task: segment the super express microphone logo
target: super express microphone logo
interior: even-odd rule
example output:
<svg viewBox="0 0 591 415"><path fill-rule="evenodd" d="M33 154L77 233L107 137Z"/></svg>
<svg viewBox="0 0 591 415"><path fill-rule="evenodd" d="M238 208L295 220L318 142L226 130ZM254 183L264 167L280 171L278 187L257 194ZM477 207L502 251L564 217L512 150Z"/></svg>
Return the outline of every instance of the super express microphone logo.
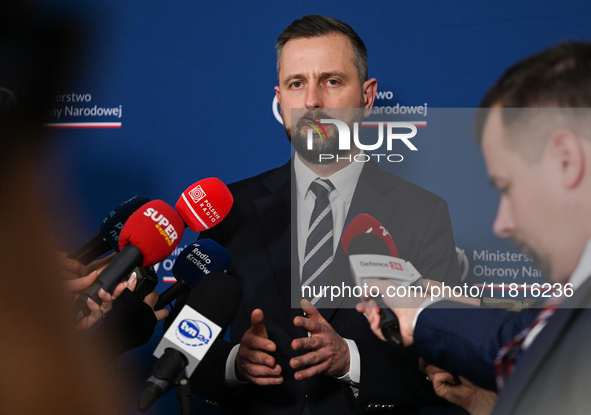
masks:
<svg viewBox="0 0 591 415"><path fill-rule="evenodd" d="M153 208L150 207L145 210L144 215L151 218L155 223L156 221L155 227L165 239L168 246L172 246L174 242L178 237L178 234L174 227L170 222L164 215Z"/></svg>
<svg viewBox="0 0 591 415"><path fill-rule="evenodd" d="M186 319L180 322L176 329L175 333L178 340L184 344L193 347L197 347L205 345L211 341L213 334L209 325L202 321Z"/></svg>

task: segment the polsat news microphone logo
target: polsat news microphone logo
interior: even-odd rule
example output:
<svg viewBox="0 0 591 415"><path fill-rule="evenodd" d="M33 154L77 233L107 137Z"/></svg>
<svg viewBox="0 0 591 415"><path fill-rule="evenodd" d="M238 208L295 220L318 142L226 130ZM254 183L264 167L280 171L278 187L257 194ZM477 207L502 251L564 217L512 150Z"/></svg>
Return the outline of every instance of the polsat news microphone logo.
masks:
<svg viewBox="0 0 591 415"><path fill-rule="evenodd" d="M180 322L176 329L175 333L178 340L182 343L188 346L195 347L206 345L211 341L213 334L211 329L208 324L202 321L198 320L185 319Z"/></svg>
<svg viewBox="0 0 591 415"><path fill-rule="evenodd" d="M359 122L353 122L353 142L358 149L366 151L375 151L381 148L385 139L387 151L392 151L394 140L399 140L403 143L412 151L418 151L417 147L409 140L417 135L417 126L413 122L390 121L373 121L371 122L362 122L361 125L369 127L378 127L378 136L376 142L372 144L364 144L360 142L359 135ZM323 125L332 124L337 127L338 135L339 150L351 150L351 130L346 122L335 119L320 119L319 121L306 117L302 117L303 123L311 128L307 130L307 150L313 150L315 132L323 140L330 141ZM399 154L382 154L372 153L371 156L366 153L355 155L355 161L360 162L365 162L369 161L371 157L377 158L378 163L382 157L391 162L402 162L403 156ZM350 159L347 157L342 157L332 154L319 154L319 163L331 160L343 158ZM401 130L410 130L410 132L398 132ZM384 128L386 133L384 138Z"/></svg>

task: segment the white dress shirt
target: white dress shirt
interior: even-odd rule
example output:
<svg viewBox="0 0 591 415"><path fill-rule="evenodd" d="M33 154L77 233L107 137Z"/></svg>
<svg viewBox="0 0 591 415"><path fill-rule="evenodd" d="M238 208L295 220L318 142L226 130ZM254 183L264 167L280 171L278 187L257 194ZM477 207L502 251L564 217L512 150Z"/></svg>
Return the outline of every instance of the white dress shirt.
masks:
<svg viewBox="0 0 591 415"><path fill-rule="evenodd" d="M335 188L329 196L333 217L333 253L335 253L340 242L340 237L359 177L365 163L353 163L326 178L330 180ZM294 166L297 196L297 237L300 280L303 266L309 222L315 203L315 195L309 188L311 183L320 176L307 168L296 154L294 158ZM338 379L355 386L359 384L360 378L360 357L358 349L354 341L349 339L345 339L349 347L350 359L350 367L349 372ZM237 379L235 373L235 361L240 345L238 344L232 350L227 358L225 378L227 386L237 386L244 383Z"/></svg>

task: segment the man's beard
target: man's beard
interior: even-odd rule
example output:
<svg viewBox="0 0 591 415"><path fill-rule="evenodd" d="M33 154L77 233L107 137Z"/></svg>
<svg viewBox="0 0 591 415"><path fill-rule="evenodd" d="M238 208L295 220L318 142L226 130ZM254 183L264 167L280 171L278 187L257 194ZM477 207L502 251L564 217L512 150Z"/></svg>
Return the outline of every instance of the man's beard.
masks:
<svg viewBox="0 0 591 415"><path fill-rule="evenodd" d="M298 128L299 132L295 134L291 134L291 128L286 127L286 133L291 143L296 151L303 159L312 164L325 164L334 163L337 159L337 157L343 157L348 155L352 150L343 150L339 149L339 142L338 137L333 136L332 134L328 136L328 140L323 138L318 137L317 133L314 133L313 138L313 145L311 150L308 149L307 143L307 130L303 130ZM319 156L323 154L333 155L333 158L325 157L321 160ZM306 131L306 135L304 136L303 131Z"/></svg>
<svg viewBox="0 0 591 415"><path fill-rule="evenodd" d="M552 268L551 264L547 255L544 255L538 252L537 252L523 241L518 238L514 236L510 236L510 241L512 245L520 249L526 256L532 260L535 265L541 272L547 276L551 276Z"/></svg>
<svg viewBox="0 0 591 415"><path fill-rule="evenodd" d="M292 131L291 125L284 124L287 136L297 153L306 161L312 164L330 164L338 161L338 159L349 155L352 150L343 149L339 149L339 132L336 126L331 124L322 124L327 134L327 137L318 136L318 133L314 132L312 150L308 149L308 130L305 118L313 119L319 122L322 119L333 119L335 118L317 110L312 110L305 113L299 120L295 127L296 131ZM360 110L347 109L347 111L354 111L354 115L348 119L337 118L347 123L349 127L351 136L353 133L353 122L361 122L363 118L363 112ZM325 157L321 160L320 155L331 155L334 157Z"/></svg>

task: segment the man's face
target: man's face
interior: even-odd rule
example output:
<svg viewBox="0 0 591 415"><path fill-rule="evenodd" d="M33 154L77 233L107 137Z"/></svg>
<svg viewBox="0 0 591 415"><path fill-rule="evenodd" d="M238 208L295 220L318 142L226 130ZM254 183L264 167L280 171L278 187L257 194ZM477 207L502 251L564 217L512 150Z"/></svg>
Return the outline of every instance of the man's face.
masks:
<svg viewBox="0 0 591 415"><path fill-rule="evenodd" d="M487 119L483 133L482 148L490 181L500 191L500 200L497 215L493 225L493 232L501 238L510 237L512 243L532 259L540 269L554 281L558 279L553 270L557 234L555 202L557 196L555 182L551 176L552 170L545 152L539 161L531 162L525 161L522 156L508 147L506 140L507 131L503 125L500 108L494 108Z"/></svg>
<svg viewBox="0 0 591 415"><path fill-rule="evenodd" d="M307 132L309 128L300 117L306 117L316 120L332 118L344 120L348 124L361 119L344 119L338 114L331 113L330 109L341 108L372 108L377 84L374 78L360 85L357 69L353 61L354 53L349 39L340 34L312 38L292 39L286 43L281 54L279 78L279 85L275 89L281 109L282 117L288 137L300 155L312 163L318 163L318 154L325 153L338 154L338 133L335 125L323 125L328 135L328 140L314 134L314 151L307 150ZM298 120L292 120L292 108L308 109L298 112ZM292 121L297 125L292 132Z"/></svg>

